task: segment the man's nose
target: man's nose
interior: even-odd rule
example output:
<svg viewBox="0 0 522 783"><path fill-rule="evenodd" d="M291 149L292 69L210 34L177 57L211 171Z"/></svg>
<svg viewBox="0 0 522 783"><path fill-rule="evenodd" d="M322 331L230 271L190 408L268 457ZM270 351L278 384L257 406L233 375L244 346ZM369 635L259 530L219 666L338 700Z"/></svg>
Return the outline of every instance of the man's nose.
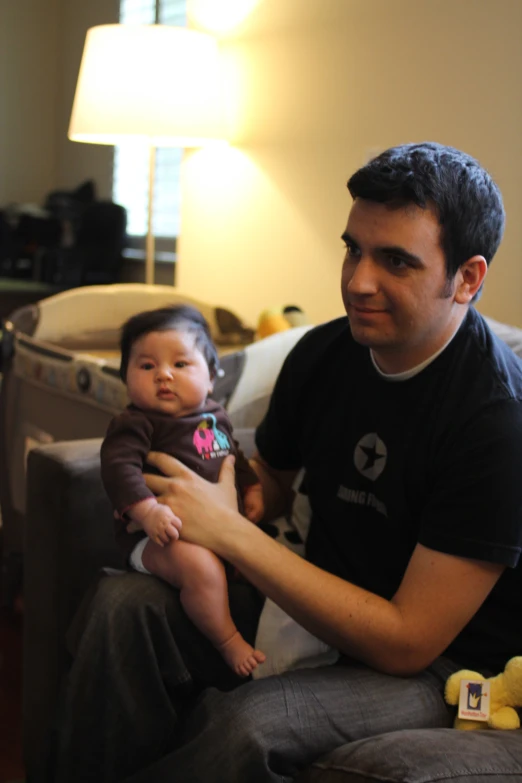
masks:
<svg viewBox="0 0 522 783"><path fill-rule="evenodd" d="M346 287L349 292L360 295L370 295L375 294L378 290L378 269L376 265L370 257L362 257L348 272L348 276L346 279Z"/></svg>

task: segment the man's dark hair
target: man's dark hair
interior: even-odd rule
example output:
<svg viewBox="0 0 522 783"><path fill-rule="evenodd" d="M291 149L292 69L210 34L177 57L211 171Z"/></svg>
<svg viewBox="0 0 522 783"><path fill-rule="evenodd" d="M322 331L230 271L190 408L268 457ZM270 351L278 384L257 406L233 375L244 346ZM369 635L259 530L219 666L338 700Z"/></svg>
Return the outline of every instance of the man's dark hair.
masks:
<svg viewBox="0 0 522 783"><path fill-rule="evenodd" d="M132 347L136 340L149 333L159 331L177 330L192 333L195 337L195 345L203 355L207 363L211 379L215 378L219 367L219 362L216 348L212 340L208 323L201 313L196 309L187 305L177 305L138 313L127 320L122 326L120 343L121 353L120 378L125 382L128 368L129 359Z"/></svg>
<svg viewBox="0 0 522 783"><path fill-rule="evenodd" d="M398 146L385 151L354 173L346 184L353 199L360 198L399 207L414 204L424 209L433 208L441 227L441 245L445 256L447 280L452 280L462 264L474 255L482 255L489 265L503 237L505 214L500 190L488 173L474 158L454 148L431 142Z"/></svg>

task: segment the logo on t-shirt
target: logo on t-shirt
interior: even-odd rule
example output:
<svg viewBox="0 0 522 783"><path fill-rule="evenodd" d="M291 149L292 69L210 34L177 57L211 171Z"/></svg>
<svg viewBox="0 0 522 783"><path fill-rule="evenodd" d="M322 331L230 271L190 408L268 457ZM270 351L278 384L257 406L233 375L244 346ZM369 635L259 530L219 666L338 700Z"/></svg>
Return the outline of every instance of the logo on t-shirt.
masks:
<svg viewBox="0 0 522 783"><path fill-rule="evenodd" d="M380 476L384 469L386 464L387 452L386 446L376 433L368 433L361 438L357 444L354 451L354 463L358 471L365 477L374 481Z"/></svg>

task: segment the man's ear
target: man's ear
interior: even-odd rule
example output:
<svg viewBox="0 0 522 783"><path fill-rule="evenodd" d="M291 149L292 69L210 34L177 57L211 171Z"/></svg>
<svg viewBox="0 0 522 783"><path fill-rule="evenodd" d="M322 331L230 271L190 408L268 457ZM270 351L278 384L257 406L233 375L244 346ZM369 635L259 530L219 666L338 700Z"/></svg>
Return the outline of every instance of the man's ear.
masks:
<svg viewBox="0 0 522 783"><path fill-rule="evenodd" d="M488 269L487 263L484 257L480 255L475 255L462 264L459 268L456 278L455 301L460 304L469 304L480 288L483 283L487 273Z"/></svg>

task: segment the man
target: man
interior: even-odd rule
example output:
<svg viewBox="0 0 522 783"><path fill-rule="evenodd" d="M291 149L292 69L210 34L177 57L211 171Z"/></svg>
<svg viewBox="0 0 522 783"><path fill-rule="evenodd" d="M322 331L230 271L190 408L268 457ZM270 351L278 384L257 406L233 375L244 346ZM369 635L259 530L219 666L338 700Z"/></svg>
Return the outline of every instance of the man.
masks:
<svg viewBox="0 0 522 783"><path fill-rule="evenodd" d="M229 692L206 689L194 707L194 693L213 683L228 689L213 653L185 622L174 597L159 583L132 575L103 580L93 601L71 673L64 719L58 780L118 781L128 776L129 783L192 781L289 781L317 757L351 741L399 729L450 726L453 717L443 701L443 686L448 674L464 666L494 673L522 649L522 632L516 619L522 602L521 542L522 370L517 358L492 335L472 306L503 234L504 212L498 188L477 162L461 152L434 143L390 149L355 173L347 184L354 201L343 237L346 247L341 291L348 316L309 331L286 359L266 417L258 428L256 465L272 515L288 507L295 473L303 466L312 513L306 560L296 557L237 514L230 462L218 484L208 484L172 458L155 453L150 459L168 478L149 476L148 485L183 519L182 537L215 551L310 632L342 652L338 664L250 682ZM252 636L259 607L243 585L241 600L231 591L239 629Z"/></svg>

